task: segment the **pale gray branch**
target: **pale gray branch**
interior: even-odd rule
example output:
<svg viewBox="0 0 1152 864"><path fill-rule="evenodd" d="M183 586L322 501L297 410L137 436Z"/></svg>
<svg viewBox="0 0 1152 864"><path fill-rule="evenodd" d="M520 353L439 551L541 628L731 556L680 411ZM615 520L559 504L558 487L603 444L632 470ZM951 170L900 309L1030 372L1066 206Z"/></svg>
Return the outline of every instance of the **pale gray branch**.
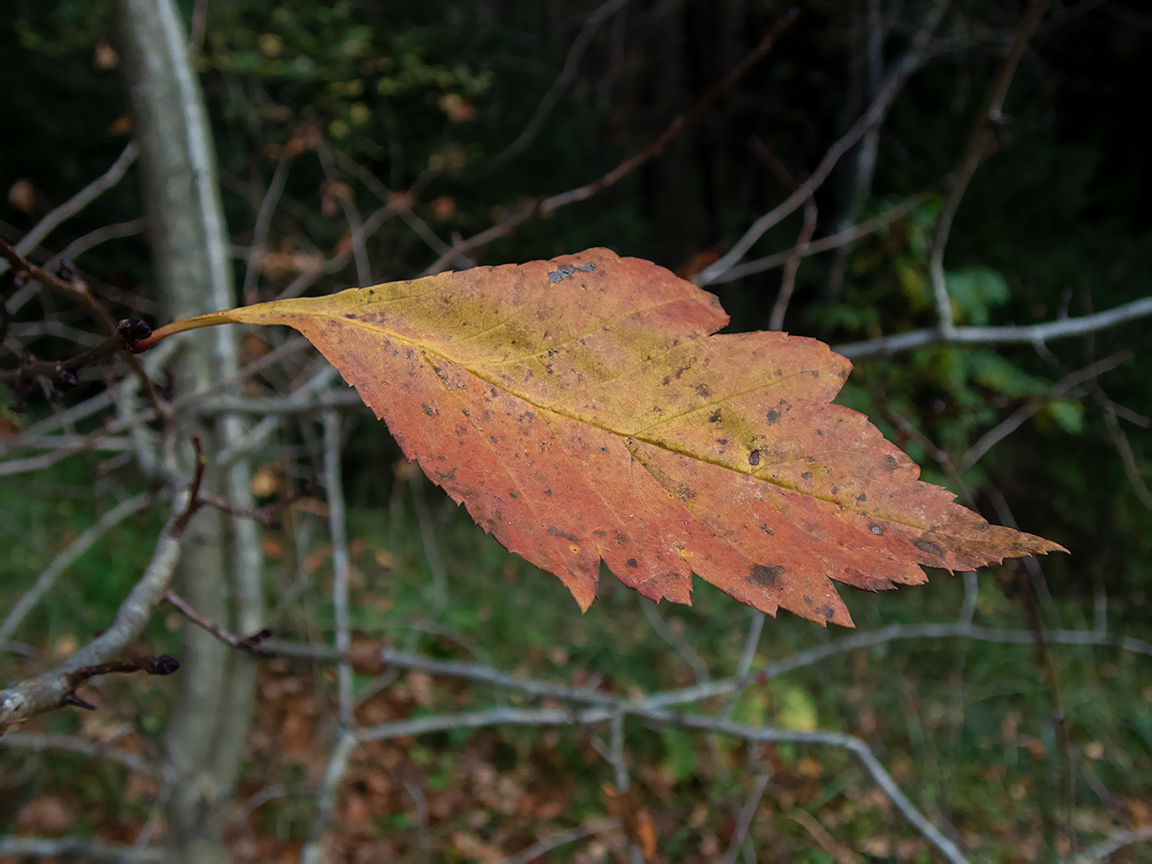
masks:
<svg viewBox="0 0 1152 864"><path fill-rule="evenodd" d="M130 770L151 776L158 776L161 772L160 766L150 764L138 755L126 749L96 742L88 741L69 735L10 732L0 737L0 747L37 751L52 750L69 752L94 758L106 759L117 762Z"/></svg>
<svg viewBox="0 0 1152 864"><path fill-rule="evenodd" d="M90 183L71 198L45 215L20 241L15 244L15 248L20 255L27 255L60 224L78 213L94 200L121 180L138 154L138 147L135 141L130 141L110 168L102 175ZM0 275L6 273L10 266L6 260L0 260Z"/></svg>
<svg viewBox="0 0 1152 864"><path fill-rule="evenodd" d="M69 683L72 674L84 668L113 660L141 633L151 614L152 608L162 599L170 584L180 553L182 527L181 522L191 498L186 490L175 496L171 515L157 542L152 558L145 572L119 608L111 625L97 637L53 669L0 691L0 735L17 729L32 716L61 707L63 697L74 688Z"/></svg>
<svg viewBox="0 0 1152 864"><path fill-rule="evenodd" d="M0 836L0 856L37 856L43 858L61 858L72 857L87 861L121 862L126 861L165 861L165 855L162 849L145 849L137 850L129 846L103 843L88 837L76 836L57 838L41 838L10 836Z"/></svg>
<svg viewBox="0 0 1152 864"><path fill-rule="evenodd" d="M47 568L42 572L28 591L24 593L8 613L0 627L0 643L7 642L29 611L54 584L58 576L98 541L108 531L144 508L152 499L146 492L123 501L96 521L52 560Z"/></svg>
<svg viewBox="0 0 1152 864"><path fill-rule="evenodd" d="M1152 316L1152 297L1145 297L1100 313L1056 320L1039 324L1020 326L957 327L950 337L944 338L938 328L926 328L874 339L835 346L834 350L846 357L857 358L880 354L890 354L933 343L950 344L1007 344L1011 343L1040 344L1050 340L1084 335L1125 323Z"/></svg>
<svg viewBox="0 0 1152 864"><path fill-rule="evenodd" d="M694 282L701 286L708 285L739 263L763 235L808 200L827 178L841 157L851 149L864 133L882 120L905 81L922 63L930 40L948 6L948 0L938 0L917 32L907 53L886 78L870 106L841 138L834 142L811 175L783 202L757 219L726 254L698 274Z"/></svg>

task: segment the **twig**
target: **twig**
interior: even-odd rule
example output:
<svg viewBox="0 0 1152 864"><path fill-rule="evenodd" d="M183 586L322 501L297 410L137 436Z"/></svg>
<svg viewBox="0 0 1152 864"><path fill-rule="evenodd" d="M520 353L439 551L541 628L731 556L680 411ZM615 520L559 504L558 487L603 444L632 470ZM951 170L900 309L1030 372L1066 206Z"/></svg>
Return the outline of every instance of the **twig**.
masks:
<svg viewBox="0 0 1152 864"><path fill-rule="evenodd" d="M1132 349L1124 349L1068 375L1057 384L1047 398L1032 400L1019 408L1003 421L983 435L964 455L959 461L958 471L966 471L974 465L996 445L1049 403L1052 397L1062 396L1077 386L1121 365L1134 357L1136 352Z"/></svg>
<svg viewBox="0 0 1152 864"><path fill-rule="evenodd" d="M70 199L45 215L15 246L15 250L18 255L23 256L29 253L60 224L78 213L94 200L121 180L138 154L138 147L135 141L131 141L105 173L90 183ZM10 263L0 262L0 276L7 272Z"/></svg>
<svg viewBox="0 0 1152 864"><path fill-rule="evenodd" d="M67 368L72 372L84 365L127 347L123 342L116 342L117 338L124 339L124 332L100 302L93 296L84 282L78 279L69 281L49 273L26 259L19 251L19 244L14 247L0 239L0 256L19 273L25 274L83 306L106 336L105 342L79 356L85 360L77 366L78 358L73 358ZM159 416L165 416L165 406L138 358L130 353L121 351L121 355L139 380Z"/></svg>
<svg viewBox="0 0 1152 864"><path fill-rule="evenodd" d="M326 177L343 212L350 229L350 241L359 285L366 286L372 284L370 264L364 239L363 222L345 187L340 182L331 152L321 140L317 146L316 151Z"/></svg>
<svg viewBox="0 0 1152 864"><path fill-rule="evenodd" d="M123 222L106 225L96 229L74 240L62 251L47 261L44 269L50 271L66 261L74 261L87 251L109 240L126 238L140 234L144 229L144 221L141 217ZM138 313L143 311L137 308Z"/></svg>
<svg viewBox="0 0 1152 864"><path fill-rule="evenodd" d="M1152 841L1152 826L1144 826L1137 829L1116 832L1106 840L1077 855L1071 860L1072 864L1088 864L1103 861L1113 853L1129 845Z"/></svg>
<svg viewBox="0 0 1152 864"><path fill-rule="evenodd" d="M881 121L908 76L920 66L931 38L948 6L947 0L937 0L914 37L907 53L886 78L870 106L844 135L832 145L811 175L784 201L755 221L729 252L700 272L694 281L701 286L709 285L741 261L763 234L808 200L827 178L839 160L868 129Z"/></svg>
<svg viewBox="0 0 1152 864"><path fill-rule="evenodd" d="M63 751L93 758L108 759L119 763L132 771L156 777L162 772L159 766L151 765L135 753L127 749L97 742L87 741L72 735L40 734L10 732L0 737L0 747L38 751L51 750Z"/></svg>
<svg viewBox="0 0 1152 864"><path fill-rule="evenodd" d="M130 861L151 862L168 860L164 849L148 849L136 850L129 846L103 843L88 837L72 836L52 839L10 836L0 836L0 856L12 856L60 859L74 857L80 860L117 862Z"/></svg>
<svg viewBox="0 0 1152 864"><path fill-rule="evenodd" d="M332 545L332 596L334 620L334 647L339 655L346 656L350 645L348 598L349 582L349 564L341 473L341 450L340 417L335 411L325 411L323 415L324 461L324 483L329 507L329 526ZM338 715L341 726L346 729L354 727L351 668L345 660L337 664Z"/></svg>
<svg viewBox="0 0 1152 864"><path fill-rule="evenodd" d="M528 864L544 856L552 850L594 835L624 828L622 821L613 817L588 821L582 826L554 834L538 841L515 855L505 858L498 864Z"/></svg>
<svg viewBox="0 0 1152 864"><path fill-rule="evenodd" d="M283 191L292 160L290 156L285 155L280 158L258 210L253 231L253 239L248 253L240 296L245 303L254 302L252 293L256 286L266 247L267 237L272 215Z"/></svg>
<svg viewBox="0 0 1152 864"><path fill-rule="evenodd" d="M7 642L27 614L43 595L52 588L58 576L114 527L144 509L153 499L149 494L144 493L123 501L91 525L65 549L59 553L39 576L28 591L24 593L8 613L0 627L0 643Z"/></svg>
<svg viewBox="0 0 1152 864"><path fill-rule="evenodd" d="M54 669L0 691L0 735L15 730L33 715L58 708L72 689L71 676L80 670L114 660L142 631L153 608L162 598L170 583L180 554L181 534L177 529L181 517L192 501L188 492L182 492L175 497L172 516L159 537L151 560L143 575L120 606L112 623L104 632Z"/></svg>
<svg viewBox="0 0 1152 864"><path fill-rule="evenodd" d="M1056 320L1034 325L1022 326L957 327L947 338L942 337L938 328L929 328L858 342L835 346L834 350L846 357L857 358L879 354L890 354L932 343L951 344L1005 344L1014 343L1041 344L1050 340L1083 335L1152 316L1152 297L1145 297L1100 313Z"/></svg>
<svg viewBox="0 0 1152 864"><path fill-rule="evenodd" d="M1127 436L1117 420L1116 411L1111 404L1105 404L1104 409L1104 414L1110 435L1119 454L1126 474L1134 492L1145 507L1152 510L1152 495L1142 476Z"/></svg>
<svg viewBox="0 0 1152 864"><path fill-rule="evenodd" d="M564 206L587 199L618 182L626 176L655 157L689 125L702 118L718 99L722 96L766 54L783 31L797 16L791 11L779 20L752 51L702 98L686 112L675 117L667 128L641 152L623 161L615 168L590 183L547 198L529 200L501 222L470 238L458 242L424 271L423 276L441 272L453 258L508 234L523 222L538 215L547 216Z"/></svg>
<svg viewBox="0 0 1152 864"><path fill-rule="evenodd" d="M686 638L673 629L663 617L656 603L646 598L641 597L640 602L643 613L657 635L676 651L679 656L691 670L695 681L699 683L710 679L707 664Z"/></svg>
<svg viewBox="0 0 1152 864"><path fill-rule="evenodd" d="M901 812L948 860L957 864L967 861L955 845L933 825L925 819L903 793L864 741L853 736L835 732L809 732L744 726L713 717L669 713L649 706L648 700L624 703L620 706L628 713L660 723L736 736L749 741L824 745L848 750L858 757L868 772ZM550 709L531 710L495 708L471 713L438 715L390 723L357 731L352 737L359 742L389 740L451 729L470 729L498 725L530 725L534 726L587 724L610 720L620 709L589 708L577 711Z"/></svg>
<svg viewBox="0 0 1152 864"><path fill-rule="evenodd" d="M316 811L311 822L308 842L303 849L300 856L300 864L319 864L322 860L322 840L330 825L335 807L336 795L350 756L360 743L356 735L346 729L342 733L330 756L328 765L317 796Z"/></svg>
<svg viewBox="0 0 1152 864"><path fill-rule="evenodd" d="M1034 0L1018 27L1011 48L988 94L970 134L943 207L938 217L932 239L929 261L929 271L936 307L940 335L946 339L951 338L956 328L946 286L943 258L954 218L971 179L994 140L994 125L1004 121L1003 104L1017 67L1026 47L1039 25L1052 0Z"/></svg>
<svg viewBox="0 0 1152 864"><path fill-rule="evenodd" d="M810 197L804 202L804 219L801 231L791 256L785 266L779 291L770 314L769 329L777 332L783 329L784 317L795 287L795 281L799 265L803 257L798 250L809 242L815 230L818 213L814 198Z"/></svg>
<svg viewBox="0 0 1152 864"><path fill-rule="evenodd" d="M760 801L770 779L768 774L763 773L757 775L753 782L753 787L739 813L736 826L733 832L729 846L720 864L734 864L750 828Z"/></svg>
<svg viewBox="0 0 1152 864"><path fill-rule="evenodd" d="M562 69L547 92L538 104L531 118L518 137L492 159L488 169L493 170L502 167L519 155L531 142L539 132L554 106L575 78L583 55L599 28L617 12L627 4L628 0L607 0L588 16L567 53Z"/></svg>
<svg viewBox="0 0 1152 864"><path fill-rule="evenodd" d="M263 643L273 635L271 629L265 628L244 638L232 633L194 610L189 604L173 591L169 590L165 594L163 599L190 621L212 635L224 644L255 656L275 657L278 653L265 647Z"/></svg>

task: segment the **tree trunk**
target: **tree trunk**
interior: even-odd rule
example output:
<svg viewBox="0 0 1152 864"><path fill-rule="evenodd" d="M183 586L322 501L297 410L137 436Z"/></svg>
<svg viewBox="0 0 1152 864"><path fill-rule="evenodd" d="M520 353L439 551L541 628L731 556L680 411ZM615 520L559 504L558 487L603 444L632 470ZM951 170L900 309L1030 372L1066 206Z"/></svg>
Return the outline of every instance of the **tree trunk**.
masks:
<svg viewBox="0 0 1152 864"><path fill-rule="evenodd" d="M236 305L231 263L219 197L216 162L201 90L188 58L186 34L172 0L115 0L144 184L145 205L157 288L167 315L174 319ZM251 716L255 670L250 657L230 650L190 624L185 629L181 672L182 690L165 740L171 780L167 810L168 862L225 861L228 857L221 846L225 804L229 801ZM250 521L226 519L217 511L205 508L197 517L177 575L177 590L202 614L241 633L252 633L261 627L260 553L255 527ZM173 366L179 393L215 388L238 368L236 334L231 327L188 334ZM249 467L243 456L229 466L213 465L213 456L241 439L244 430L238 417L222 417L213 424L196 427L184 418L179 441L188 442L193 434L201 436L208 465L204 487L242 506L250 506Z"/></svg>

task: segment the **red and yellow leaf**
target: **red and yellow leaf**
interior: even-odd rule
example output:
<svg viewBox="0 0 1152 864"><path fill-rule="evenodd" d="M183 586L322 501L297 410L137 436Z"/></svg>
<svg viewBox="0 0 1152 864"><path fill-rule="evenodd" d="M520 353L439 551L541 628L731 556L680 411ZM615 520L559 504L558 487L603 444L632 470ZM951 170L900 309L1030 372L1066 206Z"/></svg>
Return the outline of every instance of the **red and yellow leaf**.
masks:
<svg viewBox="0 0 1152 864"><path fill-rule="evenodd" d="M690 603L693 571L742 602L772 614L782 607L812 620L852 626L834 581L873 591L926 581L921 565L961 570L1063 547L1038 537L993 525L955 502L951 492L918 480L919 468L859 413L831 403L849 374L850 363L816 340L772 332L717 335L729 320L714 297L652 263L595 249L553 260L470 270L343 292L328 297L282 300L190 319L159 329L141 348L182 330L228 322L291 325L314 343L388 427L407 455L506 547L559 577L585 610L595 597L601 559L622 582L653 599Z"/></svg>

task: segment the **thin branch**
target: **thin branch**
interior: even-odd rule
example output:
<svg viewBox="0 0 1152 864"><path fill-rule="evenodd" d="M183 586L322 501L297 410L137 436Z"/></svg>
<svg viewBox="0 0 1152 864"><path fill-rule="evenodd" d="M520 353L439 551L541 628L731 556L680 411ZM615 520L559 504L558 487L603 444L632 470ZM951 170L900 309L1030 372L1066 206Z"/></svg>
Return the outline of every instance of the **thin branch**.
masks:
<svg viewBox="0 0 1152 864"><path fill-rule="evenodd" d="M324 466L324 483L329 507L329 527L332 546L332 596L335 632L334 647L339 655L346 656L350 643L348 598L349 582L349 564L340 458L341 448L340 416L335 411L326 411L323 416ZM347 661L337 663L337 690L339 723L348 730L354 726L352 691L352 671Z"/></svg>
<svg viewBox="0 0 1152 864"><path fill-rule="evenodd" d="M795 287L795 281L799 265L803 257L798 250L810 241L815 230L818 213L814 198L810 197L804 202L804 219L801 231L791 256L785 266L779 291L770 314L769 329L775 331L783 330L784 317Z"/></svg>
<svg viewBox="0 0 1152 864"><path fill-rule="evenodd" d="M1137 829L1116 832L1106 840L1078 855L1072 860L1072 864L1089 864L1104 861L1113 853L1127 846L1139 843L1152 842L1152 826L1144 826Z"/></svg>
<svg viewBox="0 0 1152 864"><path fill-rule="evenodd" d="M92 641L50 671L0 690L0 735L17 729L33 715L59 708L72 690L71 679L75 673L116 659L132 641L138 637L150 617L152 609L163 597L169 586L180 554L182 517L192 502L191 494L185 490L174 497L172 513L158 540L151 560L144 573L119 608L111 625Z"/></svg>
<svg viewBox="0 0 1152 864"><path fill-rule="evenodd" d="M316 151L328 181L349 225L351 246L359 285L366 286L372 284L370 264L364 239L363 222L345 186L341 184L331 152L322 141L317 144Z"/></svg>
<svg viewBox="0 0 1152 864"><path fill-rule="evenodd" d="M250 296L256 287L265 252L272 215L283 191L292 160L290 156L281 156L258 209L253 231L253 238L248 253L240 296L245 303L252 302Z"/></svg>
<svg viewBox="0 0 1152 864"><path fill-rule="evenodd" d="M28 591L24 593L8 613L0 627L0 643L7 642L24 618L41 597L51 589L59 575L70 566L110 530L146 507L152 500L152 496L145 492L120 503L90 526L65 549L59 553L39 576Z"/></svg>
<svg viewBox="0 0 1152 864"><path fill-rule="evenodd" d="M99 196L117 184L124 176L138 154L138 146L135 141L131 141L105 173L90 183L70 199L48 213L16 244L15 249L20 256L27 255L60 224L78 213ZM0 276L9 270L9 263L0 261Z"/></svg>
<svg viewBox="0 0 1152 864"><path fill-rule="evenodd" d="M802 243L790 249L737 265L715 278L710 284L721 284L785 265L796 256L807 257L840 248L877 231L904 217L925 202L936 192L934 187L906 198L898 204L869 219L835 234L807 243Z"/></svg>
<svg viewBox="0 0 1152 864"><path fill-rule="evenodd" d="M137 850L130 846L104 843L88 837L74 836L53 839L11 836L0 836L0 856L10 856L50 858L75 858L86 861L106 861L110 862L137 861L143 862L164 861L167 857L164 849L145 849Z"/></svg>
<svg viewBox="0 0 1152 864"><path fill-rule="evenodd" d="M667 128L641 152L624 160L615 168L590 183L547 198L538 198L527 201L501 222L470 238L459 241L424 271L423 276L441 272L453 258L508 234L525 221L536 216L549 216L561 207L584 200L613 185L658 155L689 125L701 119L723 95L767 53L785 28L795 20L796 14L794 9L780 19L751 52L703 97L686 112L675 117Z"/></svg>
<svg viewBox="0 0 1152 864"><path fill-rule="evenodd" d="M1134 357L1136 352L1132 349L1125 349L1068 375L1057 384L1049 396L1043 399L1034 399L1019 408L1003 421L983 435L964 455L959 461L959 471L966 471L974 465L997 444L1017 429L1032 416L1049 404L1052 398L1063 396L1077 386L1121 365Z"/></svg>
<svg viewBox="0 0 1152 864"><path fill-rule="evenodd" d="M720 864L734 864L747 835L760 801L770 779L768 774L763 773L756 776L751 790L738 816L737 823L727 850Z"/></svg>
<svg viewBox="0 0 1152 864"><path fill-rule="evenodd" d="M121 239L137 235L143 232L145 226L142 217L124 222L106 225L96 229L74 240L62 251L48 260L44 268L50 271L67 261L75 262L82 254L103 243L115 239ZM137 314L142 310L136 309Z"/></svg>
<svg viewBox="0 0 1152 864"><path fill-rule="evenodd" d="M890 354L929 344L1041 344L1050 340L1083 335L1152 316L1152 297L1145 297L1100 313L1061 319L1034 325L1020 326L958 327L945 339L937 328L929 328L858 342L835 346L834 350L846 357L857 358L880 354Z"/></svg>
<svg viewBox="0 0 1152 864"><path fill-rule="evenodd" d="M497 864L527 864L541 858L552 850L588 837L624 828L622 821L613 817L587 821L584 825L543 838L515 855L503 859Z"/></svg>
<svg viewBox="0 0 1152 864"><path fill-rule="evenodd" d="M647 699L639 702L626 702L616 709L593 708L580 710L498 708L468 713L432 716L390 723L357 731L353 737L359 742L389 740L441 731L479 728L497 725L530 725L534 726L587 724L608 721L620 710L658 723L730 735L750 741L823 745L845 749L856 755L882 790L915 828L919 831L951 862L958 864L966 860L954 843L923 817L901 790L863 740L850 735L834 732L809 732L744 726L716 718L698 715L674 714L650 707Z"/></svg>
<svg viewBox="0 0 1152 864"><path fill-rule="evenodd" d="M972 177L994 142L994 125L1004 121L1003 104L1020 59L1050 5L1051 0L1034 0L1017 29L1012 46L989 92L971 131L944 205L938 217L932 240L929 261L929 272L936 306L939 329L942 337L950 339L956 329L950 301L947 292L943 259L953 220Z"/></svg>
<svg viewBox="0 0 1152 864"><path fill-rule="evenodd" d="M316 811L311 822L308 842L303 849L300 856L300 864L319 864L323 859L323 838L329 827L335 807L337 793L351 754L358 746L360 742L353 732L344 730L331 754L317 797Z"/></svg>
<svg viewBox="0 0 1152 864"><path fill-rule="evenodd" d="M490 171L502 167L519 155L532 141L540 131L551 111L575 78L582 57L599 28L617 12L627 4L628 0L608 0L590 14L570 47L561 70L547 92L538 104L531 118L519 136L502 151L491 159Z"/></svg>
<svg viewBox="0 0 1152 864"><path fill-rule="evenodd" d="M922 64L930 40L948 6L948 0L937 0L914 37L907 53L887 77L870 106L844 135L832 145L811 175L783 202L757 219L726 254L700 272L694 281L701 286L710 284L742 260L763 234L801 206L826 180L841 157L850 150L865 132L882 120L905 81Z"/></svg>
<svg viewBox="0 0 1152 864"><path fill-rule="evenodd" d="M199 613L177 594L169 589L165 594L163 599L190 621L213 636L226 645L256 656L276 657L276 651L264 647L264 642L272 636L272 630L265 628L245 638L232 633Z"/></svg>
<svg viewBox="0 0 1152 864"><path fill-rule="evenodd" d="M132 771L151 776L158 776L163 772L159 766L150 764L134 752L121 747L116 747L98 742L87 741L72 735L40 734L10 732L0 737L0 747L38 751L51 750L68 752L93 758L106 759L117 762Z"/></svg>

